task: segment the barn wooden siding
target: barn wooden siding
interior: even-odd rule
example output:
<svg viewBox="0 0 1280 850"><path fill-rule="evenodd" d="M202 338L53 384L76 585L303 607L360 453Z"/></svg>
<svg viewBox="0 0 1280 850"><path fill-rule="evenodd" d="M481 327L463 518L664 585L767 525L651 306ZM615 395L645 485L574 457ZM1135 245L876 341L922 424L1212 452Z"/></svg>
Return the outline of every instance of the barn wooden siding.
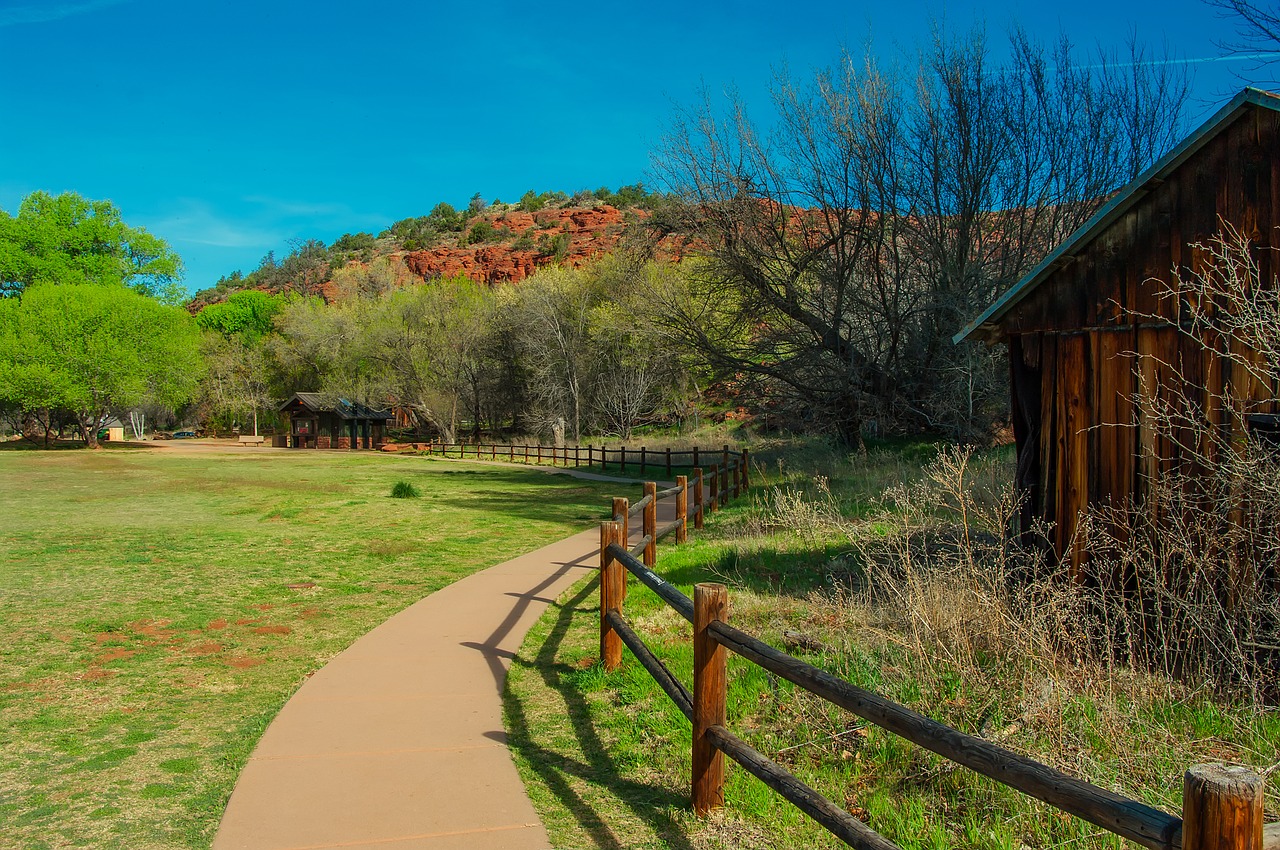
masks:
<svg viewBox="0 0 1280 850"><path fill-rule="evenodd" d="M1078 567L1083 553L1070 550L1079 512L1091 504L1136 502L1158 512L1146 481L1176 467L1188 469L1193 453L1180 449L1175 439L1157 434L1134 400L1180 390L1199 395L1213 422L1231 428L1233 418L1214 406L1229 387L1234 397L1264 402L1260 410L1274 413L1274 387L1254 385L1250 377L1192 341L1176 327L1185 317L1185 299L1158 299L1152 278L1171 281L1173 267L1196 268L1200 258L1190 244L1205 241L1220 230L1219 216L1260 246L1280 244L1280 110L1249 103L1178 166L1125 191L1144 194L1124 212L1087 235L992 325L974 326L980 336L1007 341L1010 350L1012 399L1019 456L1019 483L1029 495L1027 513L1053 522L1052 543L1055 553ZM1264 282L1271 282L1278 272L1273 251L1256 251Z"/></svg>

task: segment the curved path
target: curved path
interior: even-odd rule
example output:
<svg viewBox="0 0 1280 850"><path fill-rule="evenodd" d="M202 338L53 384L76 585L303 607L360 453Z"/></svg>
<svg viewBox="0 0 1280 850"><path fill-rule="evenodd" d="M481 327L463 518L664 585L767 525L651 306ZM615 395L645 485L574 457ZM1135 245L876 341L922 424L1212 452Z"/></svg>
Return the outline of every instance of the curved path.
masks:
<svg viewBox="0 0 1280 850"><path fill-rule="evenodd" d="M459 580L414 604L365 635L307 680L272 721L239 777L213 844L214 850L363 850L453 850L457 848L549 848L549 840L531 805L508 750L502 719L502 691L506 672L527 631L561 592L599 565L599 530L592 529ZM660 505L660 523L674 519L672 499Z"/></svg>

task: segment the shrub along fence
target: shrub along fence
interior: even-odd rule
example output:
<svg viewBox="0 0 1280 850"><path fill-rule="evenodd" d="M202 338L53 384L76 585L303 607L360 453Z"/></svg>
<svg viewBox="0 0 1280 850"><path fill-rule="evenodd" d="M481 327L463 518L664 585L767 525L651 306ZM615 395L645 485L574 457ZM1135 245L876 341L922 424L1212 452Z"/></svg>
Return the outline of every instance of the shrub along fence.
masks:
<svg viewBox="0 0 1280 850"><path fill-rule="evenodd" d="M698 584L692 600L654 572L656 542L675 531L678 543L686 538L688 517L701 529L703 508L701 470L695 471L693 512L688 507L689 480L681 475L675 488L659 491L653 481L645 484L644 496L635 504L615 498L612 521L601 523L600 570L600 658L607 671L620 666L624 644L692 724L692 805L700 815L724 805L724 757L728 756L847 844L862 850L896 850L897 846L739 738L727 729L727 650L892 733L1054 807L1153 850L1280 850L1280 823L1264 828L1263 779L1249 768L1216 764L1193 765L1185 773L1182 817L1178 817L1081 780L981 738L958 731L788 655L730 625L727 588L719 584ZM629 572L692 625L694 660L692 693L672 674L629 625L623 613ZM676 520L660 530L656 527L656 502L671 494L677 498ZM719 467L710 477L712 488L705 507L712 511L728 499L730 488L715 484L728 471ZM627 550L629 517L642 512L642 536L635 546ZM732 495L737 496L746 489L745 462L740 482L735 474Z"/></svg>

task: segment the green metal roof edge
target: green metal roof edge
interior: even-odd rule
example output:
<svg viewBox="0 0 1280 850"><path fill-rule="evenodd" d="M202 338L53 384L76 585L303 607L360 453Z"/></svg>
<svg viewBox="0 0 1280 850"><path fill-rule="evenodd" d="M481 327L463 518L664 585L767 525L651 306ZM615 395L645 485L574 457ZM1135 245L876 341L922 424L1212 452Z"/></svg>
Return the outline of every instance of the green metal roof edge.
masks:
<svg viewBox="0 0 1280 850"><path fill-rule="evenodd" d="M1162 179L1187 160L1227 125L1235 121L1249 104L1280 111L1280 96L1248 86L1172 150L1128 184L1053 251L1027 275L1003 294L978 317L953 337L953 344L959 344L990 322L999 320L1047 277L1061 259L1069 255L1125 213L1145 195L1147 184L1154 179Z"/></svg>

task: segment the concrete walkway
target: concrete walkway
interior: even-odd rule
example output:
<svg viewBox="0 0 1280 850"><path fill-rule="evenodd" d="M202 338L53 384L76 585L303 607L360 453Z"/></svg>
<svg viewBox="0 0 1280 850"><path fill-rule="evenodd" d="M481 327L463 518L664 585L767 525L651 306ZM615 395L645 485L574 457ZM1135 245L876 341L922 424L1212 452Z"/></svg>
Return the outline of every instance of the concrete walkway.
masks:
<svg viewBox="0 0 1280 850"><path fill-rule="evenodd" d="M592 529L467 577L423 599L365 635L309 679L273 720L239 777L213 845L214 850L298 850L323 848L421 850L549 848L549 840L531 805L508 750L502 719L502 691L506 672L527 631L559 593L598 567L599 529ZM674 518L672 499L660 505L659 524Z"/></svg>

